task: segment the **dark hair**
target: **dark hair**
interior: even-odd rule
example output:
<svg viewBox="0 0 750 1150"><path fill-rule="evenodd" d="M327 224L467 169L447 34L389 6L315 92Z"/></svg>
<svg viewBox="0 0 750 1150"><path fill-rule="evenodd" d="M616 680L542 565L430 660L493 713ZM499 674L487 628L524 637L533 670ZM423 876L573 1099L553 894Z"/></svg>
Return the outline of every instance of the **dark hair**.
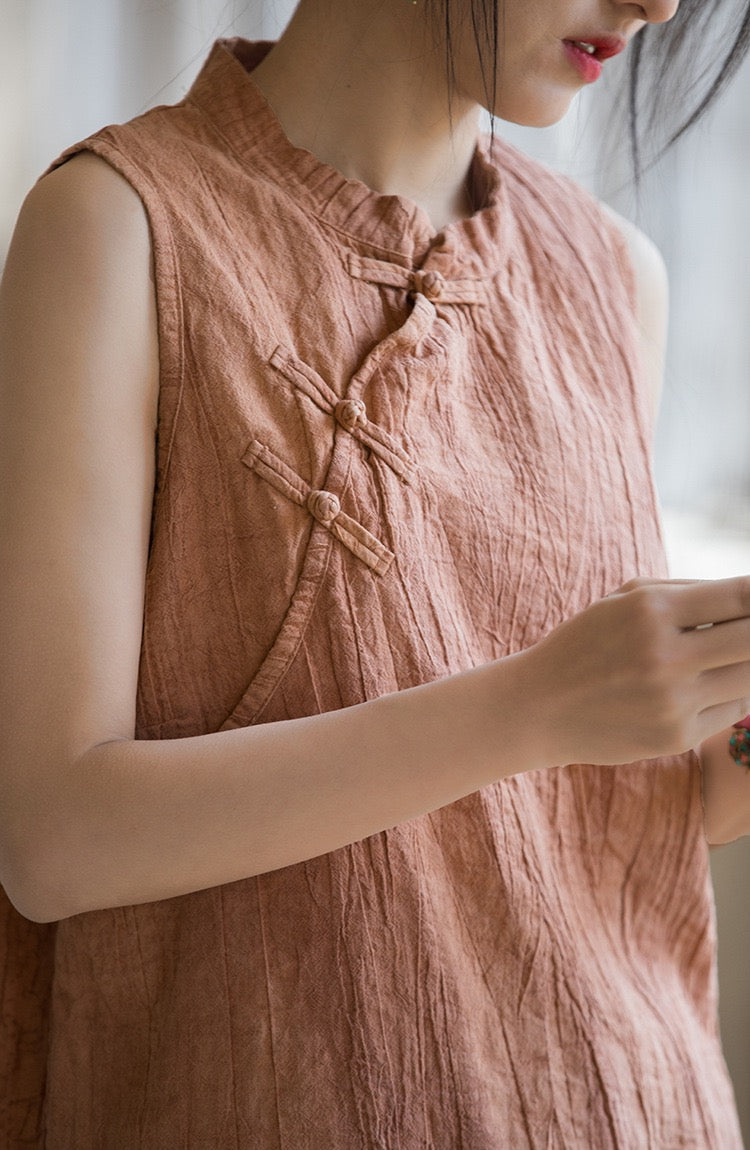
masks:
<svg viewBox="0 0 750 1150"><path fill-rule="evenodd" d="M750 4L745 0L682 0L677 13L667 24L647 26L637 35L628 54L628 120L631 155L636 184L644 171L655 163L677 140L700 120L735 75L750 47Z"/></svg>
<svg viewBox="0 0 750 1150"><path fill-rule="evenodd" d="M617 79L626 86L626 101L618 101L618 113L625 113L635 183L690 128L698 122L733 77L750 48L750 2L746 0L682 0L675 16L667 23L645 26L636 36L624 58L625 76L619 73ZM449 81L454 82L453 59L454 31L459 20L470 19L479 56L487 107L495 106L505 0L437 0L435 6L436 26L444 46Z"/></svg>

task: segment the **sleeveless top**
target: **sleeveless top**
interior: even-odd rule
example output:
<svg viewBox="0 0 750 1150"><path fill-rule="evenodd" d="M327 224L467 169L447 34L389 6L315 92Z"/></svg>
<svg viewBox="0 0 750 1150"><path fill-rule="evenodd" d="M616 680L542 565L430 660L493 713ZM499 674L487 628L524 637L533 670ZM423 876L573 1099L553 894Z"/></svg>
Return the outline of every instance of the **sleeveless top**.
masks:
<svg viewBox="0 0 750 1150"><path fill-rule="evenodd" d="M329 711L484 664L534 643L565 619L637 574L663 576L665 563L649 459L649 402L638 366L633 274L621 235L586 192L500 141L479 140L470 174L477 210L436 235L425 213L403 197L379 194L292 145L249 75L270 44L218 41L185 100L100 132L62 154L92 150L128 179L145 204L153 238L161 355L158 461L138 696L138 739L175 738ZM717 1038L714 924L696 757L686 756L613 767L578 764L511 777L430 814L308 862L184 897L79 915L47 927L28 922L2 903L3 1145L105 1150L526 1150L740 1149L741 1143L729 1080Z"/></svg>

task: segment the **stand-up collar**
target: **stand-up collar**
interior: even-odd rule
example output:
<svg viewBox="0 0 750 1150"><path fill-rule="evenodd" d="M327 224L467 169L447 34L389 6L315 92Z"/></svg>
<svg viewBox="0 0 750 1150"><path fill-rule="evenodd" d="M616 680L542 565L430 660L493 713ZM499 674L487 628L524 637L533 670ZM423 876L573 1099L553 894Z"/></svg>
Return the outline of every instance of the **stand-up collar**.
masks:
<svg viewBox="0 0 750 1150"><path fill-rule="evenodd" d="M305 149L294 145L287 137L275 113L251 77L252 72L274 44L267 41L252 42L237 38L217 41L185 99L210 119L229 147L245 164L283 186L298 203L306 204L314 215L341 234L373 249L381 257L388 253L405 266L420 267L427 258L431 267L446 276L487 278L498 268L503 252L502 234L504 225L502 164L513 151L497 139L491 157L488 137L480 137L471 163L470 180L483 204L469 219L456 220L437 233L425 211L407 197L379 193L358 180L346 176Z"/></svg>

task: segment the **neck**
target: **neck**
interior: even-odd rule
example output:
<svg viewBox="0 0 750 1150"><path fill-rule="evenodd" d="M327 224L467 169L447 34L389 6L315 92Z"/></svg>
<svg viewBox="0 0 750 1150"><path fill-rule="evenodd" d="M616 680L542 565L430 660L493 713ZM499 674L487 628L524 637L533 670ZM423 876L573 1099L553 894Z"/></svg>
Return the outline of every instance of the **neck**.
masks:
<svg viewBox="0 0 750 1150"><path fill-rule="evenodd" d="M358 179L377 192L405 197L425 211L436 230L471 213L473 209L466 179L479 132L479 105L455 100L450 112L444 58L434 46L423 10L424 1L382 0L377 4L335 0L302 0L288 28L254 72L252 78L268 101L290 141L351 178Z"/></svg>

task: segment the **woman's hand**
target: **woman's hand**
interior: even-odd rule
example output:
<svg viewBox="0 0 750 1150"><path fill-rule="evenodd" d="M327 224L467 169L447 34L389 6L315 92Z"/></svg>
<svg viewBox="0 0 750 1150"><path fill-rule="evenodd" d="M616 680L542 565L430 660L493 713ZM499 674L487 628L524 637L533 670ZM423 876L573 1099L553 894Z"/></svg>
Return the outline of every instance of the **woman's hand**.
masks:
<svg viewBox="0 0 750 1150"><path fill-rule="evenodd" d="M584 762L614 764L685 751L746 715L750 708L750 577L709 582L633 581L565 623L524 654L530 690L540 701L541 732L548 748L542 752L549 763Z"/></svg>

